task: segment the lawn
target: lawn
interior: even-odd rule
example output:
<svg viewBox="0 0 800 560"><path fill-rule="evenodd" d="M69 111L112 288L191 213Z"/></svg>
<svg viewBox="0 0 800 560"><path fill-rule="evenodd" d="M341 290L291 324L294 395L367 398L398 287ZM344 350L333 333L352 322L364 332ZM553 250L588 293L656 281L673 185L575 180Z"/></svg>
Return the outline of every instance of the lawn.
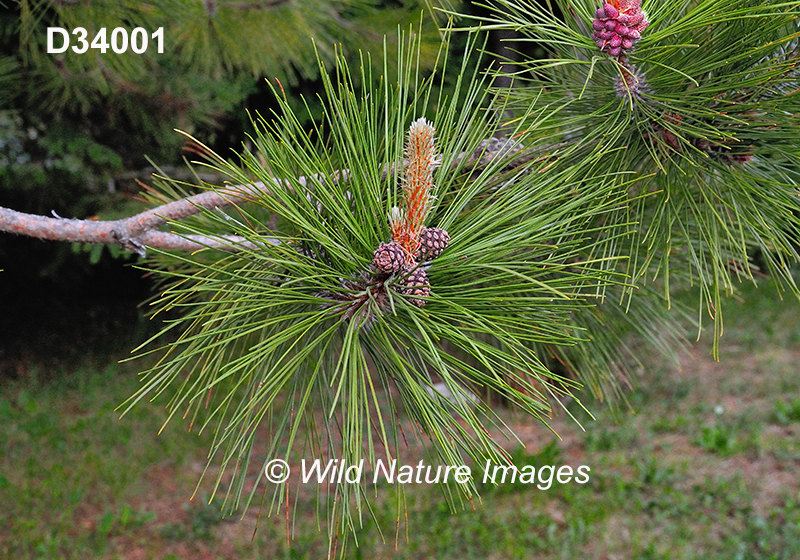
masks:
<svg viewBox="0 0 800 560"><path fill-rule="evenodd" d="M597 421L582 416L585 433L563 413L553 421L561 441L541 426L518 416L508 418L526 448L509 447L520 464L588 465L592 472L587 484L553 484L547 491L525 484L478 485L482 499L452 513L436 486L408 485L401 497L390 487L383 488L375 500L375 519L367 517L357 533L359 548L349 547L346 556L354 558L721 559L800 559L800 302L780 299L768 288L757 291L745 286L738 301L728 303L721 362L713 362L706 336L683 357L679 368L653 361L640 373L638 390L630 395L630 409L613 414L598 403L589 403ZM30 369L20 380L0 382L0 558L60 558L191 559L234 558L321 558L327 554L327 537L318 527L312 493L300 495L296 512L259 519L257 507L242 516L222 517L219 498L209 501L209 481L194 489L205 465L210 436L186 432L187 425L177 418L158 434L165 415L162 403L142 403L121 420L114 409L137 388L137 364L86 364L66 375ZM398 498L407 505L407 515L397 513Z"/></svg>

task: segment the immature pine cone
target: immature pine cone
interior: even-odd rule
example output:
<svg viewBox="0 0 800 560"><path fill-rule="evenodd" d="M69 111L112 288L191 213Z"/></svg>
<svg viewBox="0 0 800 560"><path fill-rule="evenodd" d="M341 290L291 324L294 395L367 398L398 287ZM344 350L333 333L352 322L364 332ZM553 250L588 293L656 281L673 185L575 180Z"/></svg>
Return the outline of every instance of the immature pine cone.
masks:
<svg viewBox="0 0 800 560"><path fill-rule="evenodd" d="M398 243L394 242L381 243L374 253L373 262L380 271L387 274L392 274L401 270L405 264L406 258L405 253Z"/></svg>
<svg viewBox="0 0 800 560"><path fill-rule="evenodd" d="M419 254L422 260L430 260L439 256L445 249L449 243L450 239L449 235L445 230L438 228L423 228L419 240L420 243Z"/></svg>
<svg viewBox="0 0 800 560"><path fill-rule="evenodd" d="M401 293L405 295L428 297L430 294L430 286L427 274L424 269L418 268L399 282ZM423 307L427 301L413 298L408 301L419 307Z"/></svg>
<svg viewBox="0 0 800 560"><path fill-rule="evenodd" d="M611 56L617 57L632 50L641 37L641 34L649 24L646 13L641 10L641 0L610 0L597 10L593 22L593 32L592 37L601 51L606 52Z"/></svg>

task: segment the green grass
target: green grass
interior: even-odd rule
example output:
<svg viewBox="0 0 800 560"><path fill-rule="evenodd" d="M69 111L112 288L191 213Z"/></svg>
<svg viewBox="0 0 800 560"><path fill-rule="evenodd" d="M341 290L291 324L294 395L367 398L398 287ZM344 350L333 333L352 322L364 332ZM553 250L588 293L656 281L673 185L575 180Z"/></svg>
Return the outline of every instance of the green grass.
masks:
<svg viewBox="0 0 800 560"><path fill-rule="evenodd" d="M4 383L0 403L0 501L4 506L0 511L0 558L47 558L101 556L112 550L115 537L142 534L156 524L156 515L138 504L149 492L147 476L153 469L167 467L183 474L185 492L194 477L187 467L191 461L201 460L210 440L181 432L179 424L156 436L164 416L160 408L149 403L139 407L122 421L114 408L136 388L136 370L112 365L101 371L81 370L43 385L33 376L24 382Z"/></svg>
<svg viewBox="0 0 800 560"><path fill-rule="evenodd" d="M564 439L561 443L541 427L522 424L527 448L512 450L518 464L589 465L592 475L589 484L555 484L546 491L524 484L478 485L482 498L451 511L438 487L408 485L402 494L387 485L374 499L374 519L366 514L356 533L360 548L348 547L347 558L578 559L800 559L800 395L800 321L797 301L782 302L767 290L743 289L741 302L728 306L721 363L712 362L707 342L701 342L678 370L654 364L639 378L639 390L629 397L633 413L613 413L593 404L597 422L586 421L585 434L564 415L553 422ZM165 414L159 405L143 402L121 421L113 409L137 388L135 368L115 365L104 368L87 368L46 383L37 382L34 370L24 382L4 382L0 391L0 558L256 558L317 559L327 555L326 529L318 526L313 492L301 492L295 510L257 520L257 510L240 519L221 516L219 497L209 504L209 485L204 483L194 500L189 500L204 464L211 436L188 433L179 418L157 436ZM287 544L287 524L292 533Z"/></svg>

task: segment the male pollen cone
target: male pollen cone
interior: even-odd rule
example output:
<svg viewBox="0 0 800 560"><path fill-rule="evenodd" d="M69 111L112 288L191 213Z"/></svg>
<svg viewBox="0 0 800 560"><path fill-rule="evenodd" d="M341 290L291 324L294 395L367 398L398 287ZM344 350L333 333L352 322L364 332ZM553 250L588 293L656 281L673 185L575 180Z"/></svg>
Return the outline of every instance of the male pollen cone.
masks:
<svg viewBox="0 0 800 560"><path fill-rule="evenodd" d="M618 57L631 51L639 40L642 33L650 23L647 19L647 14L641 10L641 0L608 0L596 11L593 23L593 31L592 38L596 43L600 50L614 57Z"/></svg>

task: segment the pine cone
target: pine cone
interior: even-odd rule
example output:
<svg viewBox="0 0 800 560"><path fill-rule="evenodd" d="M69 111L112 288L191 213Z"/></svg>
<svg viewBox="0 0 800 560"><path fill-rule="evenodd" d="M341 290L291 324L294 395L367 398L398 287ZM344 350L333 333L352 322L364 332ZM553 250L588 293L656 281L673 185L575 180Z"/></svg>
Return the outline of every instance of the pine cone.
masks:
<svg viewBox="0 0 800 560"><path fill-rule="evenodd" d="M632 50L641 37L641 34L649 24L646 13L641 10L641 0L611 0L616 6L606 2L603 7L597 10L593 22L593 32L592 37L601 51L606 52L611 56L617 57Z"/></svg>
<svg viewBox="0 0 800 560"><path fill-rule="evenodd" d="M423 228L419 240L420 244L419 253L420 260L430 260L439 256L445 249L449 243L450 239L449 235L445 230L438 228Z"/></svg>
<svg viewBox="0 0 800 560"><path fill-rule="evenodd" d="M381 243L374 253L373 262L380 271L387 274L392 274L401 270L405 264L406 260L405 251L395 242Z"/></svg>
<svg viewBox="0 0 800 560"><path fill-rule="evenodd" d="M400 292L405 295L428 297L430 294L430 286L427 274L424 269L418 268L405 277L399 282L400 288ZM419 307L423 307L427 301L412 298L408 301Z"/></svg>

